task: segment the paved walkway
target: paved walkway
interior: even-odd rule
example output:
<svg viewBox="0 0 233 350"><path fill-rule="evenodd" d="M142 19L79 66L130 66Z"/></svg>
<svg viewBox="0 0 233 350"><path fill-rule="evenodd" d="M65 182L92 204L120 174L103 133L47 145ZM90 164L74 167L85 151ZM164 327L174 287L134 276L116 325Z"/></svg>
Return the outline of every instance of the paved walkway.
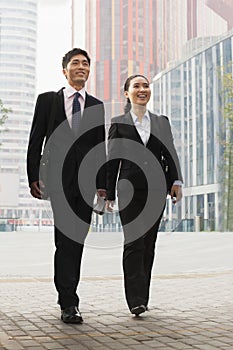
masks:
<svg viewBox="0 0 233 350"><path fill-rule="evenodd" d="M156 349L166 350L171 349L198 349L205 350L224 349L228 350L233 349L233 270L226 271L172 275L158 275L153 277L151 296L150 311L138 318L134 317L128 312L124 298L122 277L83 277L80 284L79 293L81 297L81 309L84 320L83 325L67 325L61 322L59 309L56 305L56 295L52 280L48 278L0 278L0 350L15 350L26 349L30 350L57 349L83 350L88 349L127 349L131 350Z"/></svg>

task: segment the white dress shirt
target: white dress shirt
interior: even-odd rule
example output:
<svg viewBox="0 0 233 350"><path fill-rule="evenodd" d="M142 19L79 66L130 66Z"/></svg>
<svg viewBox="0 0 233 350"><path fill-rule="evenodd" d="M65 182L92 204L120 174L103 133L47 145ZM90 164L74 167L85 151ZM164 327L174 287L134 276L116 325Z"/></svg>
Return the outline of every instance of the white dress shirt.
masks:
<svg viewBox="0 0 233 350"><path fill-rule="evenodd" d="M69 124L72 129L72 114L73 102L75 94L77 91L77 90L68 84L67 85L63 91L64 97L64 107L66 116ZM81 110L81 115L83 114L85 103L86 96L85 87L82 88L82 89L77 92L79 92L81 96L80 95L79 99ZM104 189L97 189L100 190L106 190Z"/></svg>
<svg viewBox="0 0 233 350"><path fill-rule="evenodd" d="M67 119L70 126L71 128L72 126L72 114L73 102L74 96L77 91L77 90L68 84L67 85L64 90L63 88L64 100L64 106ZM79 99L81 110L81 115L83 112L85 104L85 100L86 96L85 88L83 87L82 89L77 92L79 92L81 96L80 95Z"/></svg>
<svg viewBox="0 0 233 350"><path fill-rule="evenodd" d="M135 113L131 110L130 112L132 116L134 123L135 126L140 136L142 141L143 141L144 145L146 145L148 141L150 136L151 126L150 118L149 113L150 112L146 111L144 117L143 115L141 123Z"/></svg>
<svg viewBox="0 0 233 350"><path fill-rule="evenodd" d="M130 112L134 122L134 124L140 136L142 141L143 141L144 145L146 145L149 139L151 130L151 124L149 112L150 111L146 110L145 114L142 118L142 121L140 122L136 114L131 110ZM174 185L182 186L182 182L179 180L175 180L173 184Z"/></svg>

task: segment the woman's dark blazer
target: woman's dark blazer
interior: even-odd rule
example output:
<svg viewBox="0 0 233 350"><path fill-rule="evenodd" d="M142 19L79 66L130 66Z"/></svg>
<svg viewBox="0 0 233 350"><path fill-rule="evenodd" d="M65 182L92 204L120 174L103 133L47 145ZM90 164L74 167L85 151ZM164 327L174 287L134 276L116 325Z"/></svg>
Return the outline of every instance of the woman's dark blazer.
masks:
<svg viewBox="0 0 233 350"><path fill-rule="evenodd" d="M183 181L179 161L173 142L173 138L169 121L167 117L163 115L159 116L149 112L151 123L151 134L145 147L135 126L130 111L127 114L112 118L108 139L108 152L107 175L107 198L110 200L115 200L117 178L129 180L132 184L135 190L144 190L149 184L142 173L148 174L150 178L155 179L149 185L149 190L154 187L158 187L158 179L153 173L154 169L152 163L162 168L166 177L167 191L169 192L174 181L179 180ZM154 163L154 156L159 161Z"/></svg>

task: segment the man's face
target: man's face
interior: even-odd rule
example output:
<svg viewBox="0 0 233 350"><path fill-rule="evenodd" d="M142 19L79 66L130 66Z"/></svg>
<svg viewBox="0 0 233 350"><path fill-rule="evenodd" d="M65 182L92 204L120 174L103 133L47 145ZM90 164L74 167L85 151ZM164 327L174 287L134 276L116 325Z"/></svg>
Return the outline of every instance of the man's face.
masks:
<svg viewBox="0 0 233 350"><path fill-rule="evenodd" d="M63 68L63 73L66 77L69 84L74 87L78 85L79 87L80 85L84 86L88 78L90 70L90 66L87 59L84 55L80 54L77 55L73 56L67 65L67 66L64 70Z"/></svg>

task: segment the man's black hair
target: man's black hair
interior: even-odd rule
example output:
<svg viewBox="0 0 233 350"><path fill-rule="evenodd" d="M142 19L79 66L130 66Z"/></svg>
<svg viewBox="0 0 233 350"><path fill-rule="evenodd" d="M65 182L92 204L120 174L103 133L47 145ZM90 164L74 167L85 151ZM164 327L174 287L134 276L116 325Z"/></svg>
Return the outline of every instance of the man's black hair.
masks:
<svg viewBox="0 0 233 350"><path fill-rule="evenodd" d="M91 61L89 56L87 52L84 50L80 48L73 48L73 49L66 53L63 58L62 61L62 65L63 69L67 67L68 64L72 58L72 57L80 54L86 57L89 64L90 66Z"/></svg>

